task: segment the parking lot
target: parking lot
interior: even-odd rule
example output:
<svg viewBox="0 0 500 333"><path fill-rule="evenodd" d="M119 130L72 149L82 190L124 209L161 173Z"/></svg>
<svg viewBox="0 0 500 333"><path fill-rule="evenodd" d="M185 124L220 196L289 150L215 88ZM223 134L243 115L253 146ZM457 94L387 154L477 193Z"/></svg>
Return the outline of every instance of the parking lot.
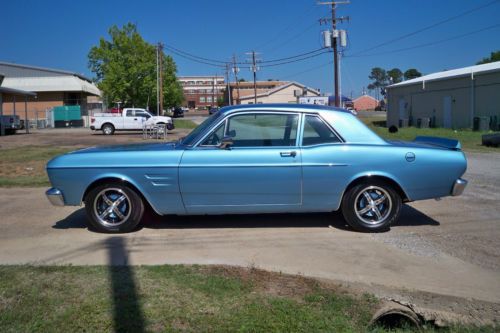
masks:
<svg viewBox="0 0 500 333"><path fill-rule="evenodd" d="M136 232L119 236L127 246L127 257L115 258L113 264L160 264L171 263L239 265L329 279L352 285L377 294L406 297L401 290L416 291L409 301L428 305L440 297L429 297L421 295L445 295L459 300L436 306L448 311L468 312L485 311L493 318L499 318L500 282L500 220L499 215L500 153L467 153L469 167L465 178L471 181L463 196L437 201L431 200L408 204L403 210L400 221L388 232L376 234L357 233L347 228L340 213L322 214L295 214L230 216L160 217L148 214L144 228ZM82 207L69 207L57 208L50 205L44 195L45 188L0 188L0 206L2 210L0 229L0 264L108 264L109 235L95 233L86 228L84 211ZM28 146L50 146L81 147L143 141L142 133L121 133L111 136L105 136L86 129L37 130L31 135L22 134L0 138L0 149ZM168 134L171 140L186 134L190 130L178 129Z"/></svg>

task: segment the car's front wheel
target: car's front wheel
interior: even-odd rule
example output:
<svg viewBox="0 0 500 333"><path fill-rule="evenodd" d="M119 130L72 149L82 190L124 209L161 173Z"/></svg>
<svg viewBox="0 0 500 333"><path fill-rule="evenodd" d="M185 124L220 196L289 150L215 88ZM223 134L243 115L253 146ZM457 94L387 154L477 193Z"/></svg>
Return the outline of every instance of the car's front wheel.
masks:
<svg viewBox="0 0 500 333"><path fill-rule="evenodd" d="M374 232L386 230L399 218L402 204L401 198L394 188L385 182L381 181L366 181L350 188L344 196L342 203L342 213L347 223L357 231Z"/></svg>
<svg viewBox="0 0 500 333"><path fill-rule="evenodd" d="M144 211L144 204L139 194L129 187L123 184L115 183L109 183L100 185L94 188L86 195L85 202L85 206L90 226L99 232L112 233L120 233L133 231L141 221Z"/></svg>

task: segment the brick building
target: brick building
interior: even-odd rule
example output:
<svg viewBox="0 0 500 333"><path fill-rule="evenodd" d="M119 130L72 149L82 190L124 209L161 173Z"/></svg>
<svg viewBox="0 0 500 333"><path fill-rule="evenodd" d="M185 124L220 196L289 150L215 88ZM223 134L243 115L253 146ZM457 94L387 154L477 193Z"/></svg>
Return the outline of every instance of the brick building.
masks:
<svg viewBox="0 0 500 333"><path fill-rule="evenodd" d="M354 109L358 111L363 110L374 110L378 106L380 102L376 99L368 95L365 94L353 100Z"/></svg>
<svg viewBox="0 0 500 333"><path fill-rule="evenodd" d="M224 78L219 76L181 76L177 78L182 87L184 95L184 106L185 106L191 109L205 109L218 104L218 100L223 99L223 95L226 89Z"/></svg>

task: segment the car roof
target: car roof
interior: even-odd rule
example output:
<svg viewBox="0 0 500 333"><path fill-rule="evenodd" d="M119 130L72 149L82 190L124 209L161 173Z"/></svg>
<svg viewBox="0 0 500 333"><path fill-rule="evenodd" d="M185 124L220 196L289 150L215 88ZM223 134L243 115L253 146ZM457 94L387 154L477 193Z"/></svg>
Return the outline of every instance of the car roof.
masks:
<svg viewBox="0 0 500 333"><path fill-rule="evenodd" d="M228 106L221 108L219 112L226 113L237 110L253 110L258 109L281 110L306 111L329 111L345 113L351 113L346 110L341 108L328 106L308 104L301 104L279 103L270 103L268 104L252 104L240 105Z"/></svg>

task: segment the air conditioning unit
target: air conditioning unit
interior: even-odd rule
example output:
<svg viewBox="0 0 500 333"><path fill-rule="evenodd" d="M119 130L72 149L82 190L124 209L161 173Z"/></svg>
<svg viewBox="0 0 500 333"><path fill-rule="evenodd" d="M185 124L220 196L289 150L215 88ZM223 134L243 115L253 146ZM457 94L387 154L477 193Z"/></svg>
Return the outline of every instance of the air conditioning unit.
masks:
<svg viewBox="0 0 500 333"><path fill-rule="evenodd" d="M420 128L429 128L430 126L430 118L425 117L423 118L418 118L417 121L417 127Z"/></svg>
<svg viewBox="0 0 500 333"><path fill-rule="evenodd" d="M399 127L401 128L408 127L409 125L409 119L407 118L403 119L399 119Z"/></svg>

